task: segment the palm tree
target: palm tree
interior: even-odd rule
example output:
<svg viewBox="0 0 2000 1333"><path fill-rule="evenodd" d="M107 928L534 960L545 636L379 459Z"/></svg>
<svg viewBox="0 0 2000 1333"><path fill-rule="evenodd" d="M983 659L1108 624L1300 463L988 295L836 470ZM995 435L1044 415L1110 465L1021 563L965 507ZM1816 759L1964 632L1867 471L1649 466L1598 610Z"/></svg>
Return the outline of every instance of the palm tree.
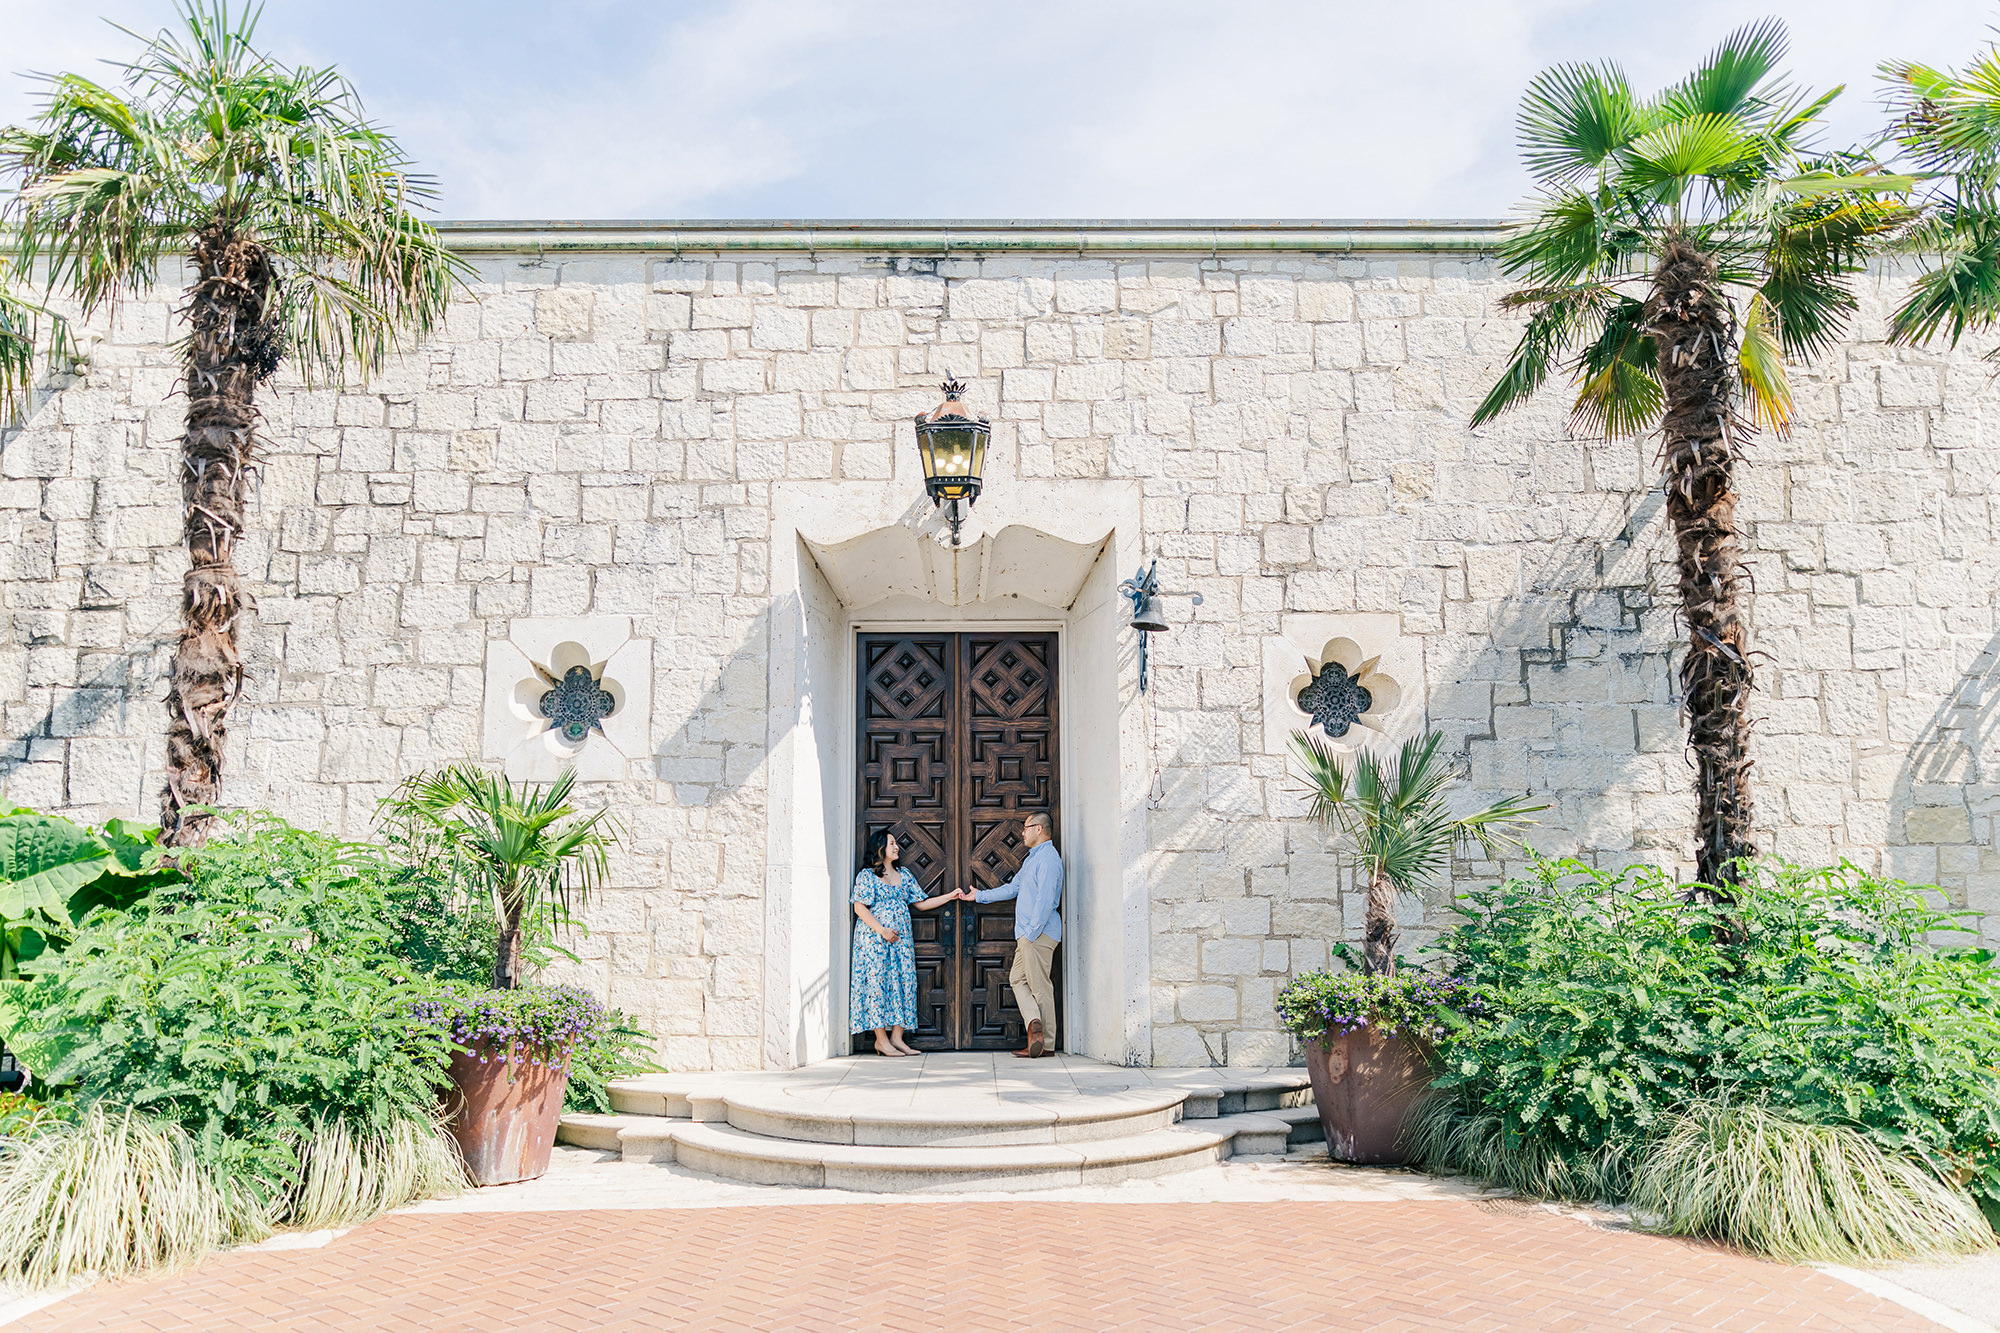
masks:
<svg viewBox="0 0 2000 1333"><path fill-rule="evenodd" d="M1398 893L1418 893L1448 867L1453 849L1476 842L1491 859L1502 845L1518 845L1518 829L1532 822L1527 816L1548 807L1509 797L1465 816L1453 816L1443 797L1455 774L1439 754L1443 735L1435 730L1406 740L1392 769L1364 749L1356 756L1352 773L1328 741L1304 730L1292 733L1293 753L1303 767L1311 818L1339 830L1353 844L1368 881L1363 953L1369 972L1394 975L1396 931L1394 913Z"/></svg>
<svg viewBox="0 0 2000 1333"><path fill-rule="evenodd" d="M30 402L38 365L42 363L43 352L49 365L61 365L74 355L67 323L44 307L33 304L0 285L0 427L6 427L24 414ZM49 321L50 333L45 348L41 330L42 320Z"/></svg>
<svg viewBox="0 0 2000 1333"><path fill-rule="evenodd" d="M520 984L524 933L569 922L573 899L582 900L603 883L607 870L606 851L617 842L617 825L607 810L584 815L569 803L576 781L574 769L567 769L549 786L516 788L506 777L463 763L408 779L383 805L391 835L422 865L448 873L460 886L488 896L500 927L491 985L508 990Z"/></svg>
<svg viewBox="0 0 2000 1333"><path fill-rule="evenodd" d="M50 77L41 110L29 125L0 132L0 170L14 177L18 190L8 210L21 271L37 266L90 317L121 291L147 290L168 260L185 256L194 274L186 293L186 410L181 479L189 568L184 581L183 625L170 671L162 841L179 846L202 842L219 794L226 717L242 686L242 619L254 606L233 565L233 549L244 528L247 482L257 461L255 389L290 360L311 384L339 382L351 367L374 368L400 337L436 326L465 267L411 211L433 195L388 135L364 117L352 88L332 70L283 67L250 46L257 10L233 15L222 0L205 7L183 0L180 29L148 40L115 89L71 73Z"/></svg>
<svg viewBox="0 0 2000 1333"><path fill-rule="evenodd" d="M1475 427L1527 400L1559 365L1575 378L1572 431L1616 438L1660 427L1664 491L1677 543L1680 609L1689 631L1680 684L1697 778L1697 874L1723 898L1737 879L1736 862L1753 851L1748 707L1753 665L1741 603L1734 469L1758 427L1786 433L1793 413L1785 357L1810 357L1831 349L1857 305L1849 285L1880 236L1909 217L1898 199L1914 182L1886 174L1859 153L1813 154L1809 135L1837 90L1816 98L1787 88L1773 74L1787 47L1783 26L1770 20L1734 32L1686 79L1649 98L1636 97L1615 65L1559 65L1537 76L1524 97L1517 130L1540 193L1500 247L1502 268L1527 284L1502 304L1530 315L1512 360L1473 416Z"/></svg>
<svg viewBox="0 0 2000 1333"><path fill-rule="evenodd" d="M1989 45L1962 74L1903 61L1886 62L1881 69L1894 115L1888 138L1899 146L1927 177L1924 213L1903 241L1903 248L1932 257L1892 319L1891 340L1905 344L1926 341L1945 330L1954 346L1968 330L1991 328L2000 318L2000 47Z"/></svg>

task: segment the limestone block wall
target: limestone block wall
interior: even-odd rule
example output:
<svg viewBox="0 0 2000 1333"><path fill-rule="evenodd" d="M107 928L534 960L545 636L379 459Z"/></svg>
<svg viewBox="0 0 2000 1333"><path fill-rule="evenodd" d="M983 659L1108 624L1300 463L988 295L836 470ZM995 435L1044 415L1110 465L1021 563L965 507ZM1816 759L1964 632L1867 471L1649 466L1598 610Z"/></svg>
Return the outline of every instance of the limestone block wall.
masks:
<svg viewBox="0 0 2000 1333"><path fill-rule="evenodd" d="M614 616L651 644L649 748L587 796L615 807L628 832L612 886L593 906L577 963L557 967L637 1014L674 1068L755 1066L761 1056L771 485L793 479L921 488L908 423L952 373L994 422L988 491L1050 480L1137 479L1163 583L1205 598L1153 646L1145 877L1152 904L1150 1060L1160 1064L1284 1063L1293 1053L1270 1008L1276 989L1357 933L1361 899L1335 843L1307 821L1265 717L1267 645L1330 615L1372 626L1470 774L1464 802L1528 790L1553 803L1531 842L1605 866L1646 859L1687 870L1691 799L1676 710L1672 568L1651 441L1572 440L1559 391L1478 432L1465 423L1519 331L1489 258L1412 249L1395 255L1161 253L1105 260L993 253L492 255L439 336L372 379L336 392L281 381L262 396L268 460L240 563L258 598L246 704L234 715L228 797L359 837L396 781L436 763L479 757L488 649L518 620ZM1800 421L1788 439L1757 438L1741 474L1760 676L1757 803L1770 850L1813 862L1842 858L1940 884L1960 905L2000 910L2000 694L1999 553L1991 497L2000 450L1985 428L2000 402L1984 350L1892 350L1881 340L1897 279L1868 281L1853 341L1795 375ZM119 303L78 382L60 388L0 448L0 802L101 815L153 813L160 776L162 671L176 626L181 571L171 290ZM1440 922L1448 886L1406 910L1412 945ZM1463 861L1459 885L1507 868Z"/></svg>

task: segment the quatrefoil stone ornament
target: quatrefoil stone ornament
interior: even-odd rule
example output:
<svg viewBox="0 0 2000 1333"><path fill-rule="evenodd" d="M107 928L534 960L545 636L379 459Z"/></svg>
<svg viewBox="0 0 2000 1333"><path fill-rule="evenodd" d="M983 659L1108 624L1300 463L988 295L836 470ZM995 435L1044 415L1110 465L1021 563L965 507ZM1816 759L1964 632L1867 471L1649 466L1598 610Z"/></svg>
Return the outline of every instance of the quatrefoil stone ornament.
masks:
<svg viewBox="0 0 2000 1333"><path fill-rule="evenodd" d="M507 639L488 641L483 748L485 758L500 761L507 776L513 780L550 781L571 769L583 781L622 780L642 775L651 760L651 640L634 637L626 617L597 616L565 618L524 618L510 622Z"/></svg>
<svg viewBox="0 0 2000 1333"><path fill-rule="evenodd" d="M539 715L548 720L550 730L559 730L565 740L573 744L581 744L593 730L603 735L602 721L612 713L616 705L615 697L603 688L588 666L574 664L557 680L552 680L555 687L542 694L538 706Z"/></svg>
<svg viewBox="0 0 2000 1333"><path fill-rule="evenodd" d="M1374 706L1372 692L1360 684L1358 673L1352 675L1337 661L1329 660L1297 697L1298 704L1322 729L1329 738L1342 738L1358 720Z"/></svg>
<svg viewBox="0 0 2000 1333"><path fill-rule="evenodd" d="M1267 754L1286 754L1295 732L1306 731L1346 751L1385 744L1421 721L1424 672L1420 642L1402 635L1398 616L1372 613L1305 613L1283 617L1280 634L1264 639L1264 740Z"/></svg>

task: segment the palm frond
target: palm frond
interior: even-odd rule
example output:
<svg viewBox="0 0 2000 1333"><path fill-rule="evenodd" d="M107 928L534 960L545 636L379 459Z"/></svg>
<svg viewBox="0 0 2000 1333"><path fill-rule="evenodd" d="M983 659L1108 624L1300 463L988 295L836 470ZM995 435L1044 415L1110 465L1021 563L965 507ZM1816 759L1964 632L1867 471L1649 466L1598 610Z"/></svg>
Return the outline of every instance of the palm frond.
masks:
<svg viewBox="0 0 2000 1333"><path fill-rule="evenodd" d="M1885 62L1878 70L1889 86L1885 99L1893 115L1895 140L1924 169L1991 182L2000 159L2000 47L1988 46L1960 74L1906 61Z"/></svg>
<svg viewBox="0 0 2000 1333"><path fill-rule="evenodd" d="M1679 191L1697 178L1720 175L1758 151L1756 136L1743 121L1732 115L1700 114L1667 121L1634 140L1628 150L1629 166L1627 176L1634 188L1647 191L1665 187Z"/></svg>
<svg viewBox="0 0 2000 1333"><path fill-rule="evenodd" d="M74 358L75 349L68 323L52 311L0 288L0 426L6 426L25 414L31 403L35 381L42 366L61 368Z"/></svg>
<svg viewBox="0 0 2000 1333"><path fill-rule="evenodd" d="M1576 341L1606 307L1619 298L1610 288L1595 284L1559 289L1532 289L1509 296L1503 304L1509 308L1530 307L1533 311L1507 367L1472 415L1471 424L1476 427L1493 420L1503 412L1532 396L1544 383L1552 367L1565 359Z"/></svg>
<svg viewBox="0 0 2000 1333"><path fill-rule="evenodd" d="M1752 296L1744 320L1738 352L1739 375L1755 423L1782 436L1788 434L1793 412L1793 402L1783 350L1779 342L1778 318L1770 302L1761 291Z"/></svg>
<svg viewBox="0 0 2000 1333"><path fill-rule="evenodd" d="M1524 159L1532 175L1545 183L1564 186L1603 168L1645 127L1640 109L1621 70L1614 65L1565 64L1546 69L1531 82L1522 102L1518 124Z"/></svg>
<svg viewBox="0 0 2000 1333"><path fill-rule="evenodd" d="M1905 344L1925 341L1945 330L1954 344L1968 329L1987 327L2000 320L2000 215L1985 209L1949 206L1939 212L1939 225L1932 235L1940 242L1936 256L1912 284L1911 292L1891 318L1891 340Z"/></svg>
<svg viewBox="0 0 2000 1333"><path fill-rule="evenodd" d="M1500 248L1500 266L1509 276L1528 276L1536 287L1561 287L1617 273L1632 250L1632 238L1624 226L1621 202L1610 190L1565 190L1546 197L1530 218L1509 228Z"/></svg>
<svg viewBox="0 0 2000 1333"><path fill-rule="evenodd" d="M1640 434L1658 420L1665 394L1657 377L1658 349L1643 329L1643 302L1621 296L1606 314L1600 336L1582 351L1578 363L1579 388L1569 421L1573 434L1617 439Z"/></svg>
<svg viewBox="0 0 2000 1333"><path fill-rule="evenodd" d="M1447 868L1454 848L1476 842L1490 853L1514 838L1531 815L1547 807L1524 798L1508 797L1467 815L1452 815L1443 796L1457 775L1441 751L1443 734L1431 730L1405 740L1393 762L1386 762L1365 748L1348 761L1327 740L1313 732L1294 731L1290 743L1304 780L1309 813L1316 821L1333 826L1352 844L1363 867L1370 875L1380 869L1401 892L1418 892Z"/></svg>
<svg viewBox="0 0 2000 1333"><path fill-rule="evenodd" d="M1788 38L1782 22L1767 18L1732 31L1689 77L1668 90L1660 100L1663 111L1674 118L1731 117L1746 113L1776 95L1775 90L1759 89L1787 54Z"/></svg>

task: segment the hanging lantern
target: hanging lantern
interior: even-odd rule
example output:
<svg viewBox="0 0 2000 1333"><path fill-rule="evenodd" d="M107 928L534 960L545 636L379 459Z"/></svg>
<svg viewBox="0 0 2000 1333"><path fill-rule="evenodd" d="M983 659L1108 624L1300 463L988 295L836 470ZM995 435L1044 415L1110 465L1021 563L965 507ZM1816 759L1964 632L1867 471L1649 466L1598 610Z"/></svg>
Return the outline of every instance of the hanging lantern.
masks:
<svg viewBox="0 0 2000 1333"><path fill-rule="evenodd" d="M969 509L980 493L986 447L991 432L987 418L973 416L961 401L966 385L962 381L948 378L943 384L944 399L936 408L915 418L915 430L928 495L938 506L946 506L954 546L958 546L964 508Z"/></svg>

